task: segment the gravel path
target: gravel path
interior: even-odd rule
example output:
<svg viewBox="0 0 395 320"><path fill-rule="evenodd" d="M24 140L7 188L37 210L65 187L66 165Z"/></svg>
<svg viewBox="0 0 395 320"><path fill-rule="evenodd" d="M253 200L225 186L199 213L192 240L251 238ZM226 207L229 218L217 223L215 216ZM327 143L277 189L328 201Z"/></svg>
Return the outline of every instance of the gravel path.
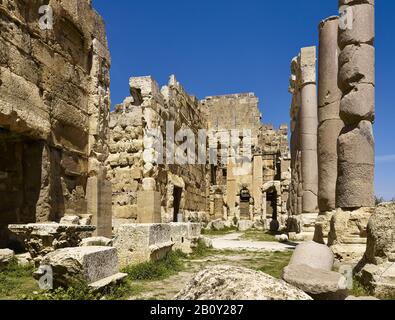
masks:
<svg viewBox="0 0 395 320"><path fill-rule="evenodd" d="M259 250L268 251L282 251L293 250L298 243L293 243L267 242L248 240L240 240L240 237L244 234L240 233L233 233L227 235L211 237L213 244L213 249L224 250L244 250L255 251Z"/></svg>

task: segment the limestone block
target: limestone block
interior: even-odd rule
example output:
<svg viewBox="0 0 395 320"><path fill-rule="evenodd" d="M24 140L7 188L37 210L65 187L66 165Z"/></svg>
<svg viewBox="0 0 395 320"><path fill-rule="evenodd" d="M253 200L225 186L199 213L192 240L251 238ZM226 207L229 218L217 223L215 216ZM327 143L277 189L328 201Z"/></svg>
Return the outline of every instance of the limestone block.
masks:
<svg viewBox="0 0 395 320"><path fill-rule="evenodd" d="M113 246L117 249L121 267L137 264L148 261L156 261L166 256L167 253L170 252L174 244L171 240L171 228L170 224L125 224L119 226L116 231L113 243Z"/></svg>
<svg viewBox="0 0 395 320"><path fill-rule="evenodd" d="M347 90L360 83L375 85L375 49L372 45L362 44L358 46L354 45L349 45L344 48L339 56L339 84L341 88Z"/></svg>
<svg viewBox="0 0 395 320"><path fill-rule="evenodd" d="M333 266L334 261L334 257L333 253L330 248L325 245L310 241L305 243L299 244L296 248L289 263L289 266L296 265L306 265L312 268L320 269L324 270L331 271Z"/></svg>
<svg viewBox="0 0 395 320"><path fill-rule="evenodd" d="M243 232L252 229L254 225L254 222L250 220L239 220L238 223L237 227L238 231L242 231Z"/></svg>
<svg viewBox="0 0 395 320"><path fill-rule="evenodd" d="M378 265L387 262L395 262L395 243L394 239L395 225L395 203L383 203L378 205L375 210L369 221L367 229L367 246L364 258L366 262Z"/></svg>
<svg viewBox="0 0 395 320"><path fill-rule="evenodd" d="M341 166L345 167L348 164L374 165L375 161L375 143L374 141L372 124L368 121L361 121L356 128L344 128L344 129L338 139L338 155Z"/></svg>
<svg viewBox="0 0 395 320"><path fill-rule="evenodd" d="M357 262L361 259L366 249L366 239L368 222L375 209L374 207L365 207L353 210L337 208L331 219L330 226L330 231L328 235L328 244L335 253L336 260L342 260L350 258ZM362 252L357 251L354 245L358 245L361 244L363 248ZM340 247L335 248L337 244Z"/></svg>
<svg viewBox="0 0 395 320"><path fill-rule="evenodd" d="M239 267L219 265L205 269L199 272L175 298L177 300L221 300L225 301L240 300L312 300L309 296L302 291L280 280L274 278L262 272Z"/></svg>
<svg viewBox="0 0 395 320"><path fill-rule="evenodd" d="M53 276L53 283L55 288L61 286L67 287L75 285L78 281L84 281L89 284L108 277L118 273L119 268L117 252L115 248L103 247L78 247L76 248L70 248L60 249L46 255L42 261L40 266L49 266L52 268ZM42 275L39 273L34 274L39 278Z"/></svg>
<svg viewBox="0 0 395 320"><path fill-rule="evenodd" d="M282 278L288 283L306 292L316 300L343 300L348 296L347 281L345 277L339 273L328 270L310 267L311 266L300 264L302 265L290 265L285 268L284 269Z"/></svg>
<svg viewBox="0 0 395 320"><path fill-rule="evenodd" d="M375 204L375 200L374 187L373 183L374 179L374 165L370 164L358 164L342 162L339 165L337 188L337 196L336 205L341 208L346 208L369 207Z"/></svg>
<svg viewBox="0 0 395 320"><path fill-rule="evenodd" d="M161 193L154 191L139 191L137 196L138 218L138 223L160 223L162 219L161 218Z"/></svg>
<svg viewBox="0 0 395 320"><path fill-rule="evenodd" d="M15 256L15 254L13 250L7 249L0 249L0 266L4 266L10 263Z"/></svg>
<svg viewBox="0 0 395 320"><path fill-rule="evenodd" d="M375 115L375 89L373 85L367 84L359 84L343 97L340 104L340 116L343 121L348 125L357 124L358 122L363 120L374 121Z"/></svg>
<svg viewBox="0 0 395 320"><path fill-rule="evenodd" d="M176 250L180 250L185 253L190 254L193 248L197 243L201 234L201 225L198 223L170 223L171 231L171 240L174 244L173 249Z"/></svg>
<svg viewBox="0 0 395 320"><path fill-rule="evenodd" d="M316 61L316 47L304 47L306 48L302 48L300 54L299 58L299 62L301 73L300 82L301 80L301 85L303 86L310 83L316 83L316 67L315 69Z"/></svg>
<svg viewBox="0 0 395 320"><path fill-rule="evenodd" d="M365 43L369 44L373 43L375 36L375 27L374 6L369 4L357 4L352 6L344 7L340 7L340 14L344 16L340 18L339 27L339 45L341 49L350 44L360 44Z"/></svg>
<svg viewBox="0 0 395 320"><path fill-rule="evenodd" d="M145 178L144 177L142 186L144 191L156 191L156 182L154 178Z"/></svg>

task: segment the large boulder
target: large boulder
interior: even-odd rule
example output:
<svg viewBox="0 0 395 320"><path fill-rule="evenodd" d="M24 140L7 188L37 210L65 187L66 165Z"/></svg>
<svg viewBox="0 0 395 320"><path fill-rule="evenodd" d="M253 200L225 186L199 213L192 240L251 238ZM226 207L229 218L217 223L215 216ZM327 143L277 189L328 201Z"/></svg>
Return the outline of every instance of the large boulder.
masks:
<svg viewBox="0 0 395 320"><path fill-rule="evenodd" d="M368 224L367 231L367 247L365 255L365 258L367 262L375 264L381 264L389 261L394 263L395 261L395 203L383 203L378 205Z"/></svg>
<svg viewBox="0 0 395 320"><path fill-rule="evenodd" d="M321 269L314 268L307 265L290 265L283 269L283 279L288 283L296 287L305 292L317 300L344 300L348 295L347 281L345 277L339 273Z"/></svg>
<svg viewBox="0 0 395 320"><path fill-rule="evenodd" d="M46 274L42 273L50 268L52 275L53 287L69 287L81 282L89 284L93 284L104 279L113 279L114 276L119 277L119 273L118 256L115 248L107 247L78 247L70 248L60 249L50 253L45 256L41 263L39 270L35 272L34 276L38 281Z"/></svg>
<svg viewBox="0 0 395 320"><path fill-rule="evenodd" d="M5 266L9 264L14 258L15 256L14 251L9 249L0 249L0 266Z"/></svg>
<svg viewBox="0 0 395 320"><path fill-rule="evenodd" d="M313 268L322 270L331 271L333 266L334 261L334 257L333 253L330 248L325 245L310 241L298 245L295 250L290 261L289 265L306 265Z"/></svg>
<svg viewBox="0 0 395 320"><path fill-rule="evenodd" d="M252 270L240 267L236 267L223 265L210 267L198 273L193 279L176 297L177 300L223 300L227 301L238 300L312 300L309 296L302 291L288 284L281 280L276 279L262 272Z"/></svg>
<svg viewBox="0 0 395 320"><path fill-rule="evenodd" d="M362 284L379 297L386 298L395 296L395 207L395 203L384 203L377 206L374 213L370 218L367 229L367 245L365 254L357 266L355 271Z"/></svg>

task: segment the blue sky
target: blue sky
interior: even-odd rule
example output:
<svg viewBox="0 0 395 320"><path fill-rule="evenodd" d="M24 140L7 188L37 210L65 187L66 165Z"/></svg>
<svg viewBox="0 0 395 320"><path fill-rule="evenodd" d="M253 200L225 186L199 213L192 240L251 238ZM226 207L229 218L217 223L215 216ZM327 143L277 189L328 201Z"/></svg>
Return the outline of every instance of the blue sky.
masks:
<svg viewBox="0 0 395 320"><path fill-rule="evenodd" d="M156 0L144 1L122 0L94 0L94 6L105 19L112 58L111 81L112 104L120 103L129 94L128 79L132 76L152 75L162 85L166 84L170 74L174 73L189 93L201 98L211 95L244 92L255 92L260 99L260 106L264 123L272 123L277 127L282 123L289 123L289 108L291 98L287 91L291 60L303 46L318 45L318 25L321 20L337 13L337 0L285 0L279 1L257 0L174 0L170 1ZM395 197L395 89L394 85L395 69L395 28L393 17L395 10L395 0L376 0L376 114L375 132L377 161L376 176L376 193L388 199Z"/></svg>

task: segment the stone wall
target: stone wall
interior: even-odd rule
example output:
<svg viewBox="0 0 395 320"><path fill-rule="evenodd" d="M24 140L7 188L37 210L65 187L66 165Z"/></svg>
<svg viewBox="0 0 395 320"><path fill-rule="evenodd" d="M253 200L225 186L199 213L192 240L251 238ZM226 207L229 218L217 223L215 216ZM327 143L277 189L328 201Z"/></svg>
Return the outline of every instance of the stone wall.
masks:
<svg viewBox="0 0 395 320"><path fill-rule="evenodd" d="M199 102L196 98L189 96L172 75L168 84L160 90L156 81L149 77L130 78L131 97L126 98L122 105L116 106L116 110L111 114L110 129L110 155L108 161L110 176L113 181L113 217L119 219L129 219L139 222L172 222L177 220L177 213L182 213L184 219L193 221L204 219L207 206L206 199L206 164L188 164L182 165L175 161L175 151L171 146L167 147L165 140L167 133L173 140L180 129L191 129L197 141L198 130L207 128L206 121ZM157 139L150 139L147 134L152 130L158 130L162 135L164 141L159 143L163 147L163 153L158 153ZM146 221L137 198L141 199L140 204L149 211L160 212L153 221ZM147 196L157 204L155 208L145 206ZM175 141L176 145L180 145L183 141Z"/></svg>
<svg viewBox="0 0 395 320"><path fill-rule="evenodd" d="M104 23L99 15L92 9L90 1L73 0L49 1L45 2L52 8L54 18L53 29L41 30L39 26L39 7L44 3L40 1L4 0L0 2L0 146L2 155L0 162L0 196L3 200L0 204L0 224L2 228L9 223L24 223L40 221L56 221L66 214L95 214L100 210L98 201L89 204L87 200L95 191L97 200L101 198L91 182L105 179L105 173L102 165L108 155L107 138L107 126L110 102L109 91L109 76L110 58L108 50Z"/></svg>
<svg viewBox="0 0 395 320"><path fill-rule="evenodd" d="M287 213L287 205L290 179L289 174L290 157L288 143L288 128L285 124L277 131L270 125L262 125L261 116L258 105L259 99L253 93L208 97L201 102L206 109L208 120L208 126L214 136L221 138L213 141L210 146L211 149L216 149L218 141L222 141L221 137L225 136L232 137L232 132L237 132L241 137L246 129L250 131L250 142L245 138L232 140L228 148L221 146L221 151L229 158L224 161L220 158L216 164L211 164L208 180L210 180L210 214L212 219L233 219L267 221L276 220L282 215ZM249 161L240 163L237 157L243 157L243 150L250 149ZM240 148L240 154L236 157L232 152L235 148Z"/></svg>

